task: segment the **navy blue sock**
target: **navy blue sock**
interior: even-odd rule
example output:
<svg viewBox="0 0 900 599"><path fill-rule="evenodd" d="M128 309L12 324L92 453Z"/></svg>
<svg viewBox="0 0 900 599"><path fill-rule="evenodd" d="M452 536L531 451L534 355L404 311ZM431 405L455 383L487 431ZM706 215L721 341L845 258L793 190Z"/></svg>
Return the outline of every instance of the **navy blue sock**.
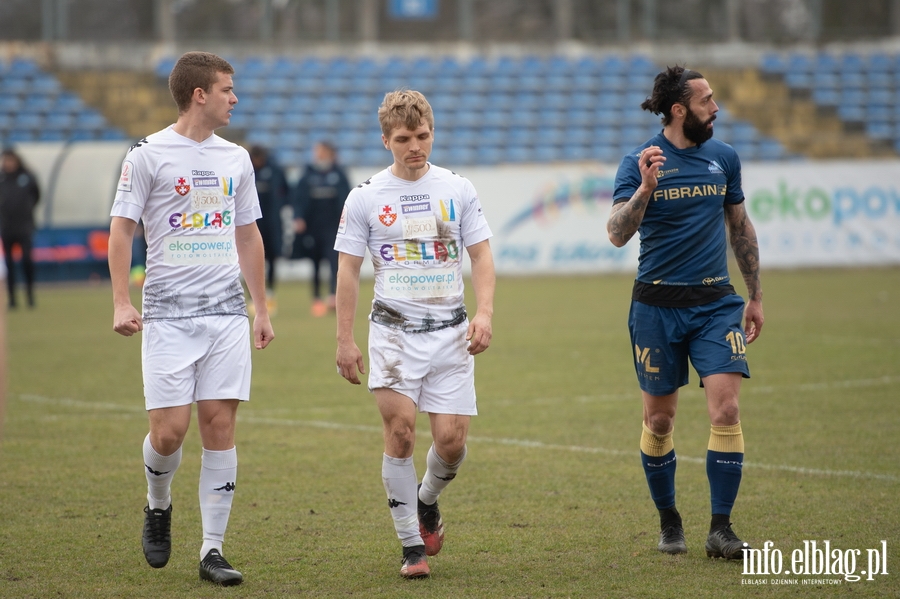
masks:
<svg viewBox="0 0 900 599"><path fill-rule="evenodd" d="M733 506L738 493L742 475L743 453L721 452L707 450L707 474L710 486L711 506L711 512L715 514L730 515Z"/></svg>
<svg viewBox="0 0 900 599"><path fill-rule="evenodd" d="M641 458L651 496L657 508L661 510L673 507L675 503L675 481L676 461L675 450L673 449L664 456L649 456L641 450Z"/></svg>

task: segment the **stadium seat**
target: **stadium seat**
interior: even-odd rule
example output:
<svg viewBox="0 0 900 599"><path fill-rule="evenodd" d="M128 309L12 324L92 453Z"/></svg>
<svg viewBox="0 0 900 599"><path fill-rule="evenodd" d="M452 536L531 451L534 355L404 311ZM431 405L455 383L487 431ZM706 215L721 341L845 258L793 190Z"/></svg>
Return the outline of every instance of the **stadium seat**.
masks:
<svg viewBox="0 0 900 599"><path fill-rule="evenodd" d="M786 60L779 54L770 52L766 52L762 57L760 61L760 68L763 73L767 75L774 75L779 76L784 74L787 69Z"/></svg>
<svg viewBox="0 0 900 599"><path fill-rule="evenodd" d="M867 121L865 127L866 135L877 140L893 140L895 136L894 126L888 122L877 122Z"/></svg>

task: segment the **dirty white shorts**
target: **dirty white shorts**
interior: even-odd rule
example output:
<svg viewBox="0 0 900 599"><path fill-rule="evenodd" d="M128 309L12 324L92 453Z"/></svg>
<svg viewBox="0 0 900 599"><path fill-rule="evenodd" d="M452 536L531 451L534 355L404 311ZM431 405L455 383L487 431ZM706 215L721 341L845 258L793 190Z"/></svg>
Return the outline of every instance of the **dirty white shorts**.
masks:
<svg viewBox="0 0 900 599"><path fill-rule="evenodd" d="M369 366L368 387L370 391L380 388L388 388L411 398L421 412L463 415L477 415L474 379L474 357L467 352L468 342L465 337L468 326L467 320L457 325L434 331L419 333L405 332L379 324L370 322L368 346L369 350Z"/></svg>
<svg viewBox="0 0 900 599"><path fill-rule="evenodd" d="M230 399L249 400L251 375L251 354L248 317L236 315L216 315L146 322L142 334L142 361L146 410L191 404L196 401L210 399Z"/></svg>

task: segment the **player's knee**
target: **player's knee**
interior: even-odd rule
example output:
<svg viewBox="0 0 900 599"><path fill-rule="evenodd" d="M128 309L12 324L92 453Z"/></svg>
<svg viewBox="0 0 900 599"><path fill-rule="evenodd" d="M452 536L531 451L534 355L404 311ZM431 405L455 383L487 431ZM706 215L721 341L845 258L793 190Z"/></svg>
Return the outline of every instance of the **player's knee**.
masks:
<svg viewBox="0 0 900 599"><path fill-rule="evenodd" d="M406 456L411 455L414 448L415 440L415 431L411 427L404 425L396 425L391 427L386 439L389 447L394 452L390 455L399 456Z"/></svg>
<svg viewBox="0 0 900 599"><path fill-rule="evenodd" d="M650 414L647 418L647 426L653 434L661 436L667 434L672 431L674 417L667 413L660 412L658 413Z"/></svg>
<svg viewBox="0 0 900 599"><path fill-rule="evenodd" d="M711 424L715 426L730 426L736 424L740 418L739 407L737 401L725 402L719 405L711 416Z"/></svg>

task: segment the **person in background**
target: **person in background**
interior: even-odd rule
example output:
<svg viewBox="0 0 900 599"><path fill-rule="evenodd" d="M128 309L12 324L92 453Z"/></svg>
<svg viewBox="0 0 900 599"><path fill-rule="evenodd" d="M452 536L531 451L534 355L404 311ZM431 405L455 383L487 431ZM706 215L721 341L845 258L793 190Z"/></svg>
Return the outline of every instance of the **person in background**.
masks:
<svg viewBox="0 0 900 599"><path fill-rule="evenodd" d="M640 257L628 321L634 365L642 395L643 417L640 454L649 490L660 517L659 551L671 554L687 553L683 524L675 502L676 457L673 434L680 387L688 384L688 361L696 369L705 392L710 425L706 466L711 502L711 521L704 551L712 558L741 559L749 545L735 535L730 519L742 477L744 443L738 402L742 379L750 377L745 346L758 338L764 323L758 239L745 207L739 156L731 146L712 138L718 107L709 84L699 72L676 66L657 74L651 94L640 107L662 117L663 131L624 156L617 171L612 209L607 224L609 239L617 247L623 247L636 233L640 232ZM731 285L727 256L729 241L748 292L747 304Z"/></svg>
<svg viewBox="0 0 900 599"><path fill-rule="evenodd" d="M274 294L276 275L276 261L282 254L283 235L282 208L289 203L289 187L283 170L274 160L267 149L255 144L249 151L255 174L257 191L262 217L257 222L263 242L265 256L267 301L270 314L274 314L276 307Z"/></svg>
<svg viewBox="0 0 900 599"><path fill-rule="evenodd" d="M305 251L313 261L313 299L312 312L314 316L320 317L335 308L335 295L338 265L338 252L333 248L344 204L350 190L348 178L344 170L337 162L336 148L328 141L318 141L313 148L313 162L307 165L296 187L294 198L294 229L300 239L309 243ZM329 293L327 300L322 300L320 268L322 260L327 260L330 268Z"/></svg>
<svg viewBox="0 0 900 599"><path fill-rule="evenodd" d="M0 237L2 237L7 274L8 306L13 309L17 307L16 289L16 274L13 248L20 248L25 281L28 307L35 307L34 287L35 269L32 253L35 226L34 211L40 199L40 191L36 178L24 165L19 155L13 149L4 149L0 155Z"/></svg>

